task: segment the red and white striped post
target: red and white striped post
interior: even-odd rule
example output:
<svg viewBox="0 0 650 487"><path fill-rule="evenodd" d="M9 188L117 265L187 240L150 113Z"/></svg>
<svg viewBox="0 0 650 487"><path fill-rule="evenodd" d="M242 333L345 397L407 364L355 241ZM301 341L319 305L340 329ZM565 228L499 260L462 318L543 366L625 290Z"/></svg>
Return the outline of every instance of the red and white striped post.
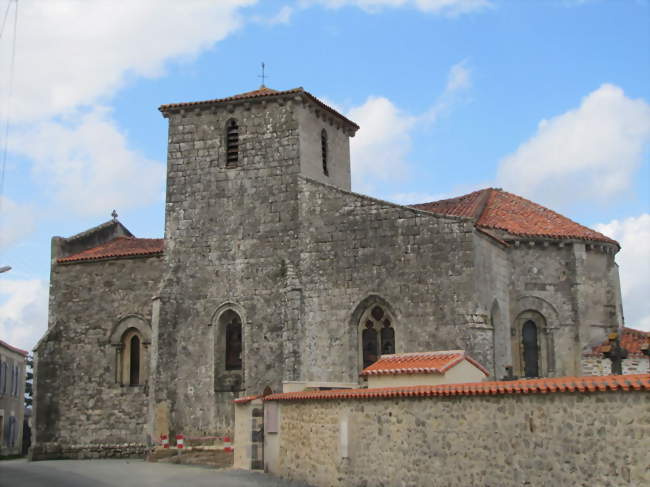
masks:
<svg viewBox="0 0 650 487"><path fill-rule="evenodd" d="M167 435L161 435L161 441L163 448L168 449L169 447L169 439Z"/></svg>
<svg viewBox="0 0 650 487"><path fill-rule="evenodd" d="M183 449L184 447L184 435L180 434L178 435L176 435L176 448L179 449Z"/></svg>
<svg viewBox="0 0 650 487"><path fill-rule="evenodd" d="M232 446L231 439L231 438L226 436L223 440L224 442L224 451L227 452L232 452L234 451Z"/></svg>

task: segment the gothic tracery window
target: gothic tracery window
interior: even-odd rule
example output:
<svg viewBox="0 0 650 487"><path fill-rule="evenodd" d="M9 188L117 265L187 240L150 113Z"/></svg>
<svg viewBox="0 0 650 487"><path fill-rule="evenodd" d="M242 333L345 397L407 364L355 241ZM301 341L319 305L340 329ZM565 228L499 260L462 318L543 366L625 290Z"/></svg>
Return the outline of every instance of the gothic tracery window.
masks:
<svg viewBox="0 0 650 487"><path fill-rule="evenodd" d="M226 125L226 167L234 167L238 165L239 159L239 128L235 119L230 119Z"/></svg>
<svg viewBox="0 0 650 487"><path fill-rule="evenodd" d="M374 304L362 315L361 326L363 327L361 333L361 343L362 367L365 368L371 365L378 360L381 355L391 354L395 354L395 332L392 318L386 309L382 305Z"/></svg>

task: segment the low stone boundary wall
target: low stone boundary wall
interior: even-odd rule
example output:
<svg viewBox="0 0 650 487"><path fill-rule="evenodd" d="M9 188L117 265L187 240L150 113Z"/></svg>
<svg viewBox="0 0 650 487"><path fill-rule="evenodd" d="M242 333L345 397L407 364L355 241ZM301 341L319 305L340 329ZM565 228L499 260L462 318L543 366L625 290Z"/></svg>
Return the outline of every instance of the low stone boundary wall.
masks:
<svg viewBox="0 0 650 487"><path fill-rule="evenodd" d="M94 444L64 445L52 443L34 445L30 450L29 456L30 460L71 459L123 458L140 458L144 459L151 449L151 447L145 444L135 443L113 444Z"/></svg>
<svg viewBox="0 0 650 487"><path fill-rule="evenodd" d="M266 398L279 403L279 449L276 474L320 487L467 486L479 487L564 486L622 486L643 487L650 483L650 375L637 375L468 384L445 386L277 394ZM548 385L531 387L534 382Z"/></svg>

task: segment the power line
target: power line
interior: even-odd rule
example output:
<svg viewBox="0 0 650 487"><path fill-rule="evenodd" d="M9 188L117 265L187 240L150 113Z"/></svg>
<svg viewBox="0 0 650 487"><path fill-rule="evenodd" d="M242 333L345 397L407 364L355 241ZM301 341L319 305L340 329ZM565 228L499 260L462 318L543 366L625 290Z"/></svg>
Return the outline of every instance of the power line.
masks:
<svg viewBox="0 0 650 487"><path fill-rule="evenodd" d="M7 8L5 10L4 19L3 17L2 25L0 28L0 39L1 39L4 32L5 27L9 12L13 0L9 0L7 4Z"/></svg>
<svg viewBox="0 0 650 487"><path fill-rule="evenodd" d="M2 160L0 164L0 218L2 215L2 202L4 194L4 186L8 148L10 111L12 99L15 67L18 12L18 0L15 0L15 5L14 14L12 48L10 64L10 70L8 90L5 115L5 125L3 146L2 153ZM8 11L11 0L6 11ZM6 22L7 13L5 15L5 20ZM3 23L3 32L4 30L4 21Z"/></svg>

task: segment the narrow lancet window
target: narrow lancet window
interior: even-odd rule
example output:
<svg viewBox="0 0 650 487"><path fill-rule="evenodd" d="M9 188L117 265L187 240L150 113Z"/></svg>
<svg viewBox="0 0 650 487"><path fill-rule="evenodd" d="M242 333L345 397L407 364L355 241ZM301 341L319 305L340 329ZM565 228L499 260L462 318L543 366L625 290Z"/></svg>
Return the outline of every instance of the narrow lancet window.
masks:
<svg viewBox="0 0 650 487"><path fill-rule="evenodd" d="M321 142L322 162L322 166L324 175L328 176L328 140L327 133L324 128L321 132Z"/></svg>
<svg viewBox="0 0 650 487"><path fill-rule="evenodd" d="M376 362L378 358L377 347L378 343L377 336L377 332L374 328L374 324L369 319L366 323L366 327L362 333L363 364L363 368L366 368Z"/></svg>
<svg viewBox="0 0 650 487"><path fill-rule="evenodd" d="M226 167L234 167L238 165L239 159L239 129L236 120L231 119L227 122L226 131Z"/></svg>
<svg viewBox="0 0 650 487"><path fill-rule="evenodd" d="M225 353L226 357L226 370L242 370L242 359L241 355L242 351L242 326L240 316L234 316L230 322L226 326L226 348Z"/></svg>
<svg viewBox="0 0 650 487"><path fill-rule="evenodd" d="M537 332L537 325L531 320L529 320L524 323L522 331L523 361L524 359L524 373L525 377L539 377L538 339Z"/></svg>
<svg viewBox="0 0 650 487"><path fill-rule="evenodd" d="M134 335L130 341L130 378L129 383L132 387L140 384L140 340L138 336Z"/></svg>

